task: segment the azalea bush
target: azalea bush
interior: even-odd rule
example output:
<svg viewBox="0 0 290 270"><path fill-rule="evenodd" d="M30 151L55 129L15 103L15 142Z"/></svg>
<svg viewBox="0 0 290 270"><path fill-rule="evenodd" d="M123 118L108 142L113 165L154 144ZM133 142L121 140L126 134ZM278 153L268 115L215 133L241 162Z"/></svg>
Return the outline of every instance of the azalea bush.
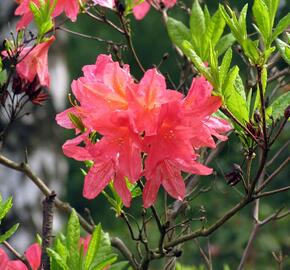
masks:
<svg viewBox="0 0 290 270"><path fill-rule="evenodd" d="M290 47L290 13L278 18L280 0L255 0L251 5L245 4L241 10L235 10L229 5L221 4L213 11L208 9L207 5L196 0L191 3L171 0L162 1L64 0L19 0L14 13L19 19L11 38L4 39L0 60L0 86L1 116L5 119L1 134L2 145L0 163L9 169L21 172L38 187L44 196L41 234L36 236L36 241L22 255L8 242L13 233L16 238L19 224L14 225L0 236L0 269L43 270L162 269L214 269L215 249L210 241L211 237L218 235L232 218L250 209L246 221L251 227L237 253L238 260L232 264L226 261L221 264L224 269L247 269L248 264L257 269L266 269L257 261L252 262L252 250L261 228L269 224L289 221L290 208L285 206L290 187L286 180L276 178L286 170L289 160L289 137L285 139L290 111L289 79ZM106 51L97 54L95 62L80 67L68 93L68 108L55 115L55 125L72 131L68 140L63 139L62 151L65 156L78 161L82 168L77 167L78 181L82 183L82 196L74 199L78 201L94 200L102 195L106 203L100 207L113 210L113 217L123 222L128 231L111 237L103 224L95 225L94 213L84 216L57 195L53 187L35 173L26 154L24 161L19 164L5 155L5 141L19 121L27 116L27 111L45 104L49 98L51 82L48 64L51 46L57 46L59 32L65 32L80 39L93 40L106 44ZM160 63L144 64L135 43L141 33L133 31L132 24L150 16L153 12L157 14L160 25L171 43L171 48L180 64L178 78L172 79L166 69L168 54L160 55ZM121 42L69 29L66 25L77 25L81 16L89 18L95 27L107 26L112 33L117 33L123 38ZM278 252L274 249L271 269L289 266L289 244ZM56 208L69 215L65 231L54 231L53 222ZM0 221L6 217L12 206L12 197L4 201L0 198ZM230 162L230 167L216 168L214 161L228 162L228 158L222 155L224 147L236 155ZM233 197L219 196L219 203L209 200L221 186L226 187ZM262 206L272 196L280 196L281 202L273 204L273 211L269 213ZM184 256L189 258L194 252L201 260L191 260L189 268L181 263ZM218 209L219 204L226 204L228 209ZM134 62L127 61L128 54ZM232 243L225 242L225 248Z"/></svg>

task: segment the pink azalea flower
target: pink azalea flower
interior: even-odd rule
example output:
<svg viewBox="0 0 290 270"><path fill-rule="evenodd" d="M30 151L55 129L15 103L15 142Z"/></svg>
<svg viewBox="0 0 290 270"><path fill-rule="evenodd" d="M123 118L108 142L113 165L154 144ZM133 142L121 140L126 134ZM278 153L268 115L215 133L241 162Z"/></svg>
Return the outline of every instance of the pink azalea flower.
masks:
<svg viewBox="0 0 290 270"><path fill-rule="evenodd" d="M76 130L77 137L66 142L63 146L64 154L79 161L92 160L93 164L85 177L83 193L84 197L91 199L95 198L112 181L125 206L130 207L131 195L126 184L127 179L133 184L144 174L146 181L143 193L143 202L145 207L149 207L155 202L158 191L161 185L174 198L181 200L185 197L185 186L181 172L205 175L211 174L213 170L197 162L196 149L202 146L216 147L213 136L221 140L226 140L224 133L232 128L225 120L210 116L221 106L220 98L211 96L212 86L202 77L193 80L189 93L186 97L176 91L166 89L165 78L154 69L148 70L137 85L130 74L129 66L120 67L118 63L112 61L110 56L100 55L94 65L85 66L83 70L84 76L72 83L72 89L77 101L75 106L57 115L56 119L59 125ZM81 131L70 121L69 112L78 117L86 129ZM99 139L92 143L91 135L97 132Z"/></svg>
<svg viewBox="0 0 290 270"><path fill-rule="evenodd" d="M156 135L146 138L145 139L148 146L148 156L145 162L145 172L146 182L143 194L143 199L144 207L149 208L155 201L160 185L164 187L168 194L179 200L183 200L185 193L185 185L180 171L190 172L196 174L207 175L212 173L212 169L206 167L200 164L195 161L197 156L194 153L191 143L191 139L193 135L193 131L191 127L184 125L180 101L163 105L159 120L160 122L158 131Z"/></svg>
<svg viewBox="0 0 290 270"><path fill-rule="evenodd" d="M145 0L140 4L136 5L133 9L133 13L136 19L139 20L143 19L149 11L152 4L153 5L162 5L166 7L166 8L170 8L174 6L176 4L177 0ZM136 2L139 2L139 0L136 0Z"/></svg>
<svg viewBox="0 0 290 270"><path fill-rule="evenodd" d="M18 75L22 78L32 83L36 76L38 76L39 82L42 86L49 86L48 60L48 52L49 48L56 38L53 35L50 39L33 47L27 47L22 50L19 57L20 61L17 65L16 68Z"/></svg>
<svg viewBox="0 0 290 270"><path fill-rule="evenodd" d="M27 266L21 261L19 260L10 260L4 250L0 248L0 269L3 270L28 270ZM36 270L40 267L41 261L41 249L40 245L35 243L30 246L25 252L25 254L24 254L32 269L32 270Z"/></svg>
<svg viewBox="0 0 290 270"><path fill-rule="evenodd" d="M74 22L76 19L79 12L79 1L77 0L57 0L57 4L56 5L53 13L53 17L57 17L58 16L62 13L64 12L69 19ZM33 15L30 9L29 5L31 1L38 5L39 4L39 0L19 0L19 5L15 11L15 15L22 16L20 20L17 25L17 30L28 26L33 19ZM52 3L54 2L51 0L51 4Z"/></svg>

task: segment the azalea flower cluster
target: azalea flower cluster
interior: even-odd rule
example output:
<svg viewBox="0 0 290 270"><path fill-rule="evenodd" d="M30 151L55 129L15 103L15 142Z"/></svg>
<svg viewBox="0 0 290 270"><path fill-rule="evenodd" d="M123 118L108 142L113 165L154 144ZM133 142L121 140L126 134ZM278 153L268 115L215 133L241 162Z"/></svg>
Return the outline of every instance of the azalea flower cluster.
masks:
<svg viewBox="0 0 290 270"><path fill-rule="evenodd" d="M41 248L39 244L35 243L36 244L33 244L26 250L24 255L30 265L32 269L33 270L38 270L40 266L41 262ZM28 270L27 266L21 261L19 260L10 260L8 256L3 249L0 248L0 269L3 270Z"/></svg>
<svg viewBox="0 0 290 270"><path fill-rule="evenodd" d="M150 9L151 5L155 7L160 7L171 8L176 4L177 0L143 0L145 1L135 0L136 5L133 9L133 13L135 18L139 20L143 19ZM77 18L77 16L80 11L79 0L57 0L55 8L52 15L54 18L58 16L63 13L72 21L75 22ZM33 19L33 15L30 8L30 2L33 2L38 5L40 0L16 0L19 4L14 14L21 17L17 25L18 30L22 28L26 27L30 24ZM106 8L113 9L116 7L116 0L92 0L95 4ZM88 0L83 0L82 3L84 4ZM53 0L50 0L50 3L53 4Z"/></svg>
<svg viewBox="0 0 290 270"><path fill-rule="evenodd" d="M194 174L207 175L213 173L211 169L197 162L196 149L205 146L214 148L216 145L213 136L223 141L228 138L222 134L232 129L227 121L211 116L222 105L219 97L211 96L212 87L203 77L195 78L186 97L176 91L167 89L165 79L156 69L147 70L140 82L136 83L130 73L128 64L121 67L107 55L99 55L95 64L83 67L84 76L72 82L72 91L77 101L67 110L57 115L56 119L59 125L66 128L75 129L77 136L73 139L67 141L63 146L64 154L79 161L93 160L93 165L85 177L83 196L89 199L93 199L112 181L125 206L129 207L132 198L126 182L128 181L134 184L144 175L146 181L143 191L143 199L144 207L149 207L155 202L160 185L174 198L181 200L185 197L185 185L180 171Z"/></svg>

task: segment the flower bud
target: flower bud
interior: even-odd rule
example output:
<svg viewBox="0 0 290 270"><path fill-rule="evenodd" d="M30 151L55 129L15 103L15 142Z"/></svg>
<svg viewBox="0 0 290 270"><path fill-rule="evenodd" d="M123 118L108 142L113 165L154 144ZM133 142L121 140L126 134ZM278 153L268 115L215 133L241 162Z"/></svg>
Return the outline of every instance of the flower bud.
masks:
<svg viewBox="0 0 290 270"><path fill-rule="evenodd" d="M228 173L225 175L226 179L228 185L233 186L234 186L241 181L243 176L243 172L240 166L241 165L235 164L234 163L232 171Z"/></svg>
<svg viewBox="0 0 290 270"><path fill-rule="evenodd" d="M285 109L284 114L284 116L287 120L290 116L290 105Z"/></svg>

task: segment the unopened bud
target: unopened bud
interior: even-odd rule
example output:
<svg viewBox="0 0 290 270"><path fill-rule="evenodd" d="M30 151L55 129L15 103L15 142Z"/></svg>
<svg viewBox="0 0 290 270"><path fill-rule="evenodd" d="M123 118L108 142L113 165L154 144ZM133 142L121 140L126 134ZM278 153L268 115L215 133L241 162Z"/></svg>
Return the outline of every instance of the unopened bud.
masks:
<svg viewBox="0 0 290 270"><path fill-rule="evenodd" d="M228 185L233 186L234 186L242 180L243 174L243 172L241 168L238 164L234 164L233 167L232 171L228 173L225 175L226 179Z"/></svg>
<svg viewBox="0 0 290 270"><path fill-rule="evenodd" d="M284 116L287 120L290 116L290 105L285 109L284 114Z"/></svg>
<svg viewBox="0 0 290 270"><path fill-rule="evenodd" d="M121 15L123 14L126 8L124 3L122 1L118 0L116 2L116 7L118 11Z"/></svg>

